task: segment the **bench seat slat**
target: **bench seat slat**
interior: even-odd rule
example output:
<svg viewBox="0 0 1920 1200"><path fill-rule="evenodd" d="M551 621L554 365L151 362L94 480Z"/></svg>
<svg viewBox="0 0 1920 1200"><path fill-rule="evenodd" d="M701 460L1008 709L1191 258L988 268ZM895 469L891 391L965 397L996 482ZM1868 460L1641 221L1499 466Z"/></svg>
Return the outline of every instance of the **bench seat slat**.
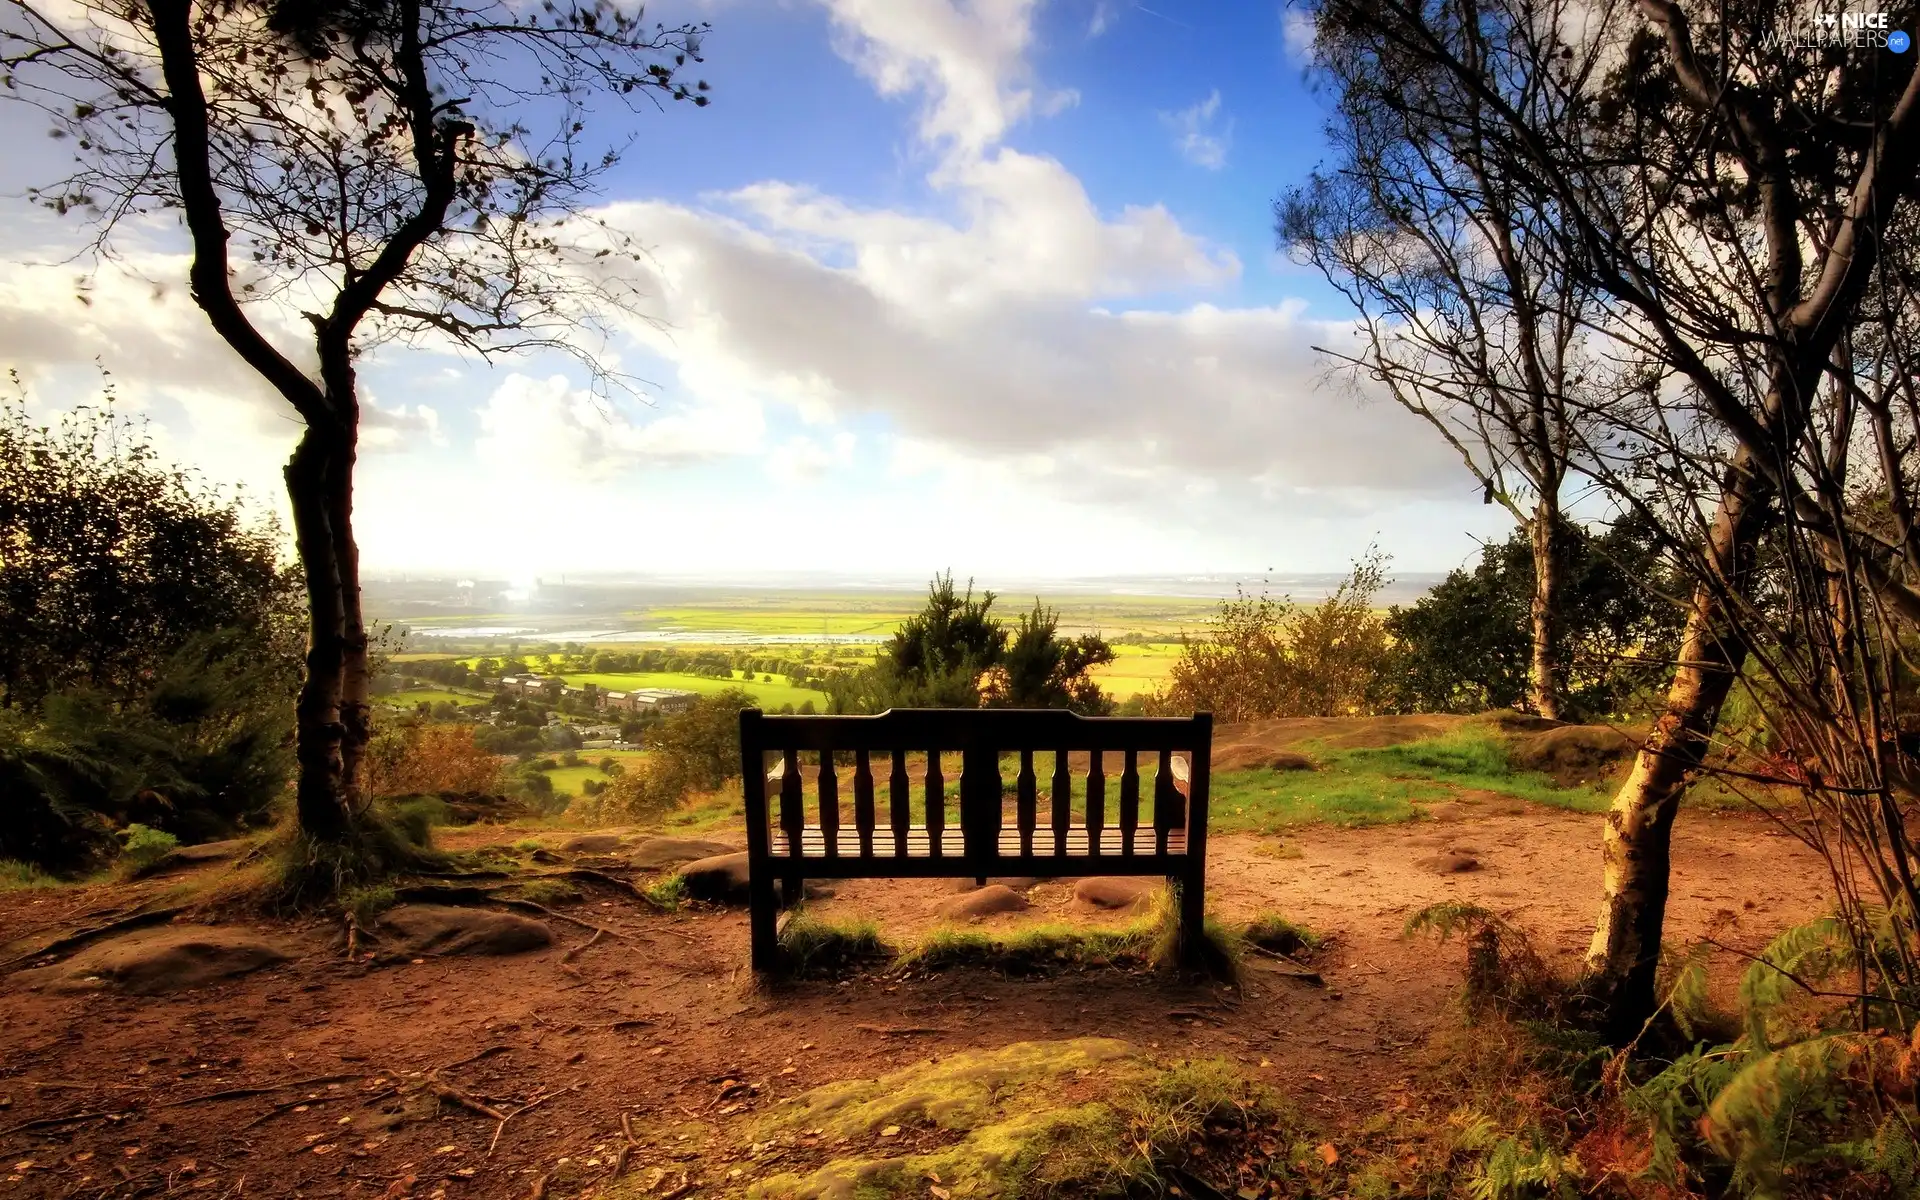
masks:
<svg viewBox="0 0 1920 1200"><path fill-rule="evenodd" d="M1117 866L1126 860L1161 856L1138 851L1131 855L1119 855L1111 829L1102 835L1102 853L1096 858L1089 854L1088 827L1076 824L1065 829L1065 857L1094 860L1103 868ZM829 853L826 832L818 825L807 825L800 831L800 861L809 867L860 860L858 853ZM935 858L930 830L925 825L913 825L905 833L906 858ZM998 854L1002 857L1025 857L1018 828L1006 828L999 831ZM792 839L787 829L772 830L770 857L782 860L792 859ZM883 828L874 832L874 853L879 856L898 856L895 830ZM1186 830L1168 830L1166 857L1184 856L1186 848ZM964 855L951 839L942 838L940 860L964 867ZM1051 845L1044 847L1046 857L1057 857Z"/></svg>

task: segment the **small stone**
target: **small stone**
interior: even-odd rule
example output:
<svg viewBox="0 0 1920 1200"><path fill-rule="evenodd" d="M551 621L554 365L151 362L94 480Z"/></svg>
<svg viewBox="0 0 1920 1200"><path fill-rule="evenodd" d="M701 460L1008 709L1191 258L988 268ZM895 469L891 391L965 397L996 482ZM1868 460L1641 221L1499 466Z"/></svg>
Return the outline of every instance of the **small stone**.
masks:
<svg viewBox="0 0 1920 1200"><path fill-rule="evenodd" d="M1463 848L1448 849L1439 854L1424 857L1416 861L1415 865L1425 870L1440 874L1454 874L1475 871L1481 869L1480 860L1471 852Z"/></svg>
<svg viewBox="0 0 1920 1200"><path fill-rule="evenodd" d="M897 1125L888 1125L880 1131L883 1138L891 1138L897 1136L901 1131L901 1127Z"/></svg>
<svg viewBox="0 0 1920 1200"><path fill-rule="evenodd" d="M939 914L946 919L971 920L989 916L1024 911L1031 907L1028 901L1017 892L1001 884L991 884L986 887L965 893L947 901L940 906Z"/></svg>
<svg viewBox="0 0 1920 1200"><path fill-rule="evenodd" d="M1096 877L1084 878L1075 886L1074 895L1076 900L1094 907L1109 910L1128 910L1144 904L1161 885L1160 879L1144 877Z"/></svg>

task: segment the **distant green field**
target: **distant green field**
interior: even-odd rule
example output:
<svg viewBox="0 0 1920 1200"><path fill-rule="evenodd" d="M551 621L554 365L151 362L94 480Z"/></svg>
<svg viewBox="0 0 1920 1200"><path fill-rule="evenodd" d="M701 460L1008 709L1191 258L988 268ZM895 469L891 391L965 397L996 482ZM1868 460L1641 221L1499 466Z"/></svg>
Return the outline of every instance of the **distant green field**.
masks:
<svg viewBox="0 0 1920 1200"><path fill-rule="evenodd" d="M583 764L575 767L560 767L545 773L556 791L578 796L583 794L585 783L589 780L604 782L612 778L601 771L597 764L604 758L612 758L624 768L631 769L632 765L644 759L646 751L628 750L583 750L579 753Z"/></svg>
<svg viewBox="0 0 1920 1200"><path fill-rule="evenodd" d="M667 627L690 632L735 632L800 639L812 635L851 635L890 636L906 618L921 610L925 593L891 593L859 596L840 594L765 594L735 602L669 606L630 611L625 616L648 627ZM1172 637L1183 631L1200 629L1218 608L1216 602L1201 599L1127 596L1042 595L1039 600L1059 613L1062 632L1074 635L1091 630L1113 638L1131 633ZM1005 592L999 594L993 611L1010 622L1034 603L1033 595Z"/></svg>
<svg viewBox="0 0 1920 1200"><path fill-rule="evenodd" d="M717 607L652 608L643 615L647 623L687 630L738 631L771 635L860 635L888 636L912 613L908 610L873 612L815 611L804 608L778 609L763 611L745 608Z"/></svg>
<svg viewBox="0 0 1920 1200"><path fill-rule="evenodd" d="M404 662L428 662L449 661L459 656L452 653L434 652L401 652L390 655L390 660L397 663Z"/></svg>
<svg viewBox="0 0 1920 1200"><path fill-rule="evenodd" d="M376 702L411 708L419 702L434 704L446 702L458 705L469 705L487 703L490 698L476 694L464 694L438 689L409 689L375 697Z"/></svg>
<svg viewBox="0 0 1920 1200"><path fill-rule="evenodd" d="M709 695L731 688L741 688L750 693L763 708L777 708L790 703L796 707L811 700L817 708L825 708L826 694L812 689L797 687L777 676L775 683L762 683L756 675L752 681L738 679L728 680L677 672L632 672L628 673L593 673L569 674L564 677L566 683L575 687L590 683L604 690L625 691L644 688L663 688L683 690Z"/></svg>

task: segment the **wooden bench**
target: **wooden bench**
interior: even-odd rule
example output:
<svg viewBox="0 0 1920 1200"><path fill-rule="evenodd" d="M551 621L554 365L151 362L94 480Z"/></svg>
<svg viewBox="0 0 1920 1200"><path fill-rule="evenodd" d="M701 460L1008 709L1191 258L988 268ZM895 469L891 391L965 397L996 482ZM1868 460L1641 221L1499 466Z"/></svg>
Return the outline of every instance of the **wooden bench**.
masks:
<svg viewBox="0 0 1920 1200"><path fill-rule="evenodd" d="M791 901L809 878L835 878L1044 877L1103 875L1164 876L1178 892L1181 945L1195 948L1202 933L1211 714L1182 718L1091 718L1056 710L892 710L875 716L770 716L752 708L741 713L740 724L751 890L752 964L760 972L777 967L777 879ZM955 754L959 759L957 829L948 817L947 778ZM1150 818L1142 824L1142 766L1152 766ZM842 793L851 798L851 814L842 813ZM1117 773L1109 809L1109 772ZM777 798L777 814L769 810L769 791Z"/></svg>

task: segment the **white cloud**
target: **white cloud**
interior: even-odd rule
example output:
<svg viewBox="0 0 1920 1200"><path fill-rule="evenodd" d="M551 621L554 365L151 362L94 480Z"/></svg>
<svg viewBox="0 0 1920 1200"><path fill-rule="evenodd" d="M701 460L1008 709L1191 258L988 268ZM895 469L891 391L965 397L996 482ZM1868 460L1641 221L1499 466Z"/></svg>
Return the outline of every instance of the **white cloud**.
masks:
<svg viewBox="0 0 1920 1200"><path fill-rule="evenodd" d="M804 435L792 437L767 455L767 468L769 475L778 481L790 483L822 478L837 470L852 466L857 437L851 433L841 432L825 443Z"/></svg>
<svg viewBox="0 0 1920 1200"><path fill-rule="evenodd" d="M360 434L361 445L365 448L378 451L396 451L412 449L420 446L445 447L447 440L442 430L438 410L426 404L400 405L392 409L381 408L371 397L363 397Z"/></svg>
<svg viewBox="0 0 1920 1200"><path fill-rule="evenodd" d="M1305 65L1311 62L1316 32L1314 13L1303 6L1288 2L1281 11L1281 23L1283 44L1286 60L1295 65Z"/></svg>
<svg viewBox="0 0 1920 1200"><path fill-rule="evenodd" d="M515 372L504 378L478 412L480 432L474 447L481 464L495 471L524 471L536 482L607 479L638 465L713 459L751 452L758 444L762 429L758 411L750 406L707 405L672 411L638 423L618 404L575 387L562 374L539 379Z"/></svg>
<svg viewBox="0 0 1920 1200"><path fill-rule="evenodd" d="M996 142L1034 107L1035 96L1025 55L1032 37L1031 21L1036 0L976 0L958 4L940 0L823 0L834 22L837 50L886 96L923 93L920 134L930 144L970 154Z"/></svg>
<svg viewBox="0 0 1920 1200"><path fill-rule="evenodd" d="M1086 34L1088 38L1097 38L1108 30L1116 16L1115 7L1111 0L1098 0L1089 21Z"/></svg>
<svg viewBox="0 0 1920 1200"><path fill-rule="evenodd" d="M1217 170L1224 166L1231 143L1232 121L1228 120L1222 129L1215 131L1214 124L1221 108L1221 94L1215 88L1205 99L1176 113L1160 113L1161 121L1174 133L1174 146L1188 161L1211 170Z"/></svg>

